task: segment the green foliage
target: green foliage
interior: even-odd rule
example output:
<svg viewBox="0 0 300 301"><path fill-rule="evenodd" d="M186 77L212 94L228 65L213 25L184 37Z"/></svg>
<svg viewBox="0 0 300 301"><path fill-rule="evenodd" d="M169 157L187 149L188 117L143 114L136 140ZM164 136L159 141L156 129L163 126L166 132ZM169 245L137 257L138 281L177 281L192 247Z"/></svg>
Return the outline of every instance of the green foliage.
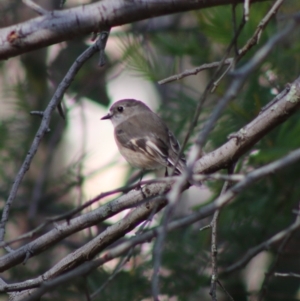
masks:
<svg viewBox="0 0 300 301"><path fill-rule="evenodd" d="M120 48L122 52L121 62L126 65L126 69L130 70L135 76L140 76L144 78L154 82L158 81L161 77L167 74L172 71L167 65L162 65L159 57L156 51L146 38L140 35L133 35L129 32L127 35L118 35L121 43Z"/></svg>
<svg viewBox="0 0 300 301"><path fill-rule="evenodd" d="M191 97L184 91L180 91L180 92L170 96L169 98L165 100L158 112L162 118L166 121L170 129L172 129L175 135L180 141L184 141L183 140L188 129L188 126L192 120L194 115L196 105L195 98ZM180 101L177 100L180 99Z"/></svg>

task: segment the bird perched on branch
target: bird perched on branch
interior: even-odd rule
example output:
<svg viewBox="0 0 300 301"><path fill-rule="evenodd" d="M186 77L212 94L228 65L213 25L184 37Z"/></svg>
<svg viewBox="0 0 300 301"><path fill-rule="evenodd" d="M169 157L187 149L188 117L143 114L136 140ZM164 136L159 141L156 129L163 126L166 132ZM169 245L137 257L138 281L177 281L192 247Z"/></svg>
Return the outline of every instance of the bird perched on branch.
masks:
<svg viewBox="0 0 300 301"><path fill-rule="evenodd" d="M156 169L164 167L169 167L173 168L176 163L174 174L181 174L186 165L184 155L178 159L180 148L178 141L159 116L152 112L150 108L140 101L132 99L124 99L118 101L111 106L108 114L101 118L101 120L110 119L114 127L114 134L115 140L121 154L132 166L147 170ZM166 176L168 174L166 168Z"/></svg>

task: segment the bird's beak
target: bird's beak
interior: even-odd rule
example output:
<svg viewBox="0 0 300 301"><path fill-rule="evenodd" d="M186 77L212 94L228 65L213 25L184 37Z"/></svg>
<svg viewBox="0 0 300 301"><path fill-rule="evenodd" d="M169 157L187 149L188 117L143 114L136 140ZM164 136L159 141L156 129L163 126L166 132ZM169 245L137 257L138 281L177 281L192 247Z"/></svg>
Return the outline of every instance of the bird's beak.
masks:
<svg viewBox="0 0 300 301"><path fill-rule="evenodd" d="M111 119L112 115L113 114L109 113L108 114L102 117L101 120Z"/></svg>

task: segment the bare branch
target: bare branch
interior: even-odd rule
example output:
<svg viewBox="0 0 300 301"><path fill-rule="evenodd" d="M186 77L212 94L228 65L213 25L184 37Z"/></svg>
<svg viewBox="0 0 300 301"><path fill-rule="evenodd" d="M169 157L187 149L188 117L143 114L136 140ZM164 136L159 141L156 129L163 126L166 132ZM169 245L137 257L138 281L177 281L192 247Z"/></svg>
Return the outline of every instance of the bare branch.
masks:
<svg viewBox="0 0 300 301"><path fill-rule="evenodd" d="M113 272L112 273L102 285L92 294L91 295L91 300L92 300L98 297L99 295L104 289L116 276L121 270L126 263L127 262L128 262L132 254L132 249L130 249L127 255L120 259Z"/></svg>
<svg viewBox="0 0 300 301"><path fill-rule="evenodd" d="M31 0L22 0L24 4L25 4L29 7L36 12L41 15L46 15L50 13L45 9L35 3Z"/></svg>
<svg viewBox="0 0 300 301"><path fill-rule="evenodd" d="M275 275L273 276L280 277L291 277L300 278L300 274L292 273L281 273L277 272L273 274Z"/></svg>
<svg viewBox="0 0 300 301"><path fill-rule="evenodd" d="M99 61L98 65L101 67L103 67L106 63L105 56L105 52L104 52L108 38L110 33L110 29L106 31L102 31L99 38L101 41L99 49Z"/></svg>
<svg viewBox="0 0 300 301"><path fill-rule="evenodd" d="M245 21L248 22L249 20L250 8L250 4L249 0L244 0L244 13Z"/></svg>
<svg viewBox="0 0 300 301"><path fill-rule="evenodd" d="M209 1L203 0L199 1L185 0L141 0L121 1L102 0L95 3L85 5L69 9L59 10L54 10L47 14L16 25L0 29L0 60L7 59L35 49L47 46L90 33L100 31L104 29L154 17L173 13L205 8L220 5L235 3L242 3L244 0L213 0ZM251 2L259 2L267 0L254 0Z"/></svg>
<svg viewBox="0 0 300 301"><path fill-rule="evenodd" d="M218 285L219 285L231 301L234 301L233 297L229 294L229 293L221 283L218 279L217 281Z"/></svg>
<svg viewBox="0 0 300 301"><path fill-rule="evenodd" d="M217 224L220 212L219 210L216 210L214 214L213 218L211 222L211 230L212 228L211 235L211 260L212 270L211 281L210 292L209 292L211 296L213 301L217 301L217 297L216 286L218 279L218 273L217 256L218 252L217 245Z"/></svg>
<svg viewBox="0 0 300 301"><path fill-rule="evenodd" d="M33 116L38 116L42 119L44 115L44 112L42 111L32 111L29 113ZM49 127L46 132L47 133L51 132L51 130Z"/></svg>
<svg viewBox="0 0 300 301"><path fill-rule="evenodd" d="M56 125L53 134L50 138L48 142L45 158L42 167L39 172L39 176L37 176L34 187L33 187L31 200L30 205L28 211L28 219L36 219L36 213L40 199L41 200L42 195L43 187L49 173L55 152L54 150L57 146L58 142L59 142L63 132L63 128L65 127L64 121L60 119Z"/></svg>
<svg viewBox="0 0 300 301"><path fill-rule="evenodd" d="M216 284L219 283L219 285L223 288L225 292L227 292L218 279L218 260L217 262L218 249L217 230L218 222L220 214L220 210L216 210L214 213L213 218L210 224L211 230L211 262L212 270L211 279L210 294L212 298L213 301L217 301L217 288ZM224 194L232 185L229 181L225 181L222 188L220 195ZM234 172L235 164L232 164L228 169L228 174L230 175Z"/></svg>
<svg viewBox="0 0 300 301"><path fill-rule="evenodd" d="M191 75L195 75L202 71L207 69L216 68L220 66L220 62L214 62L212 63L204 64L195 68L186 70L183 72L169 77L162 80L158 81L158 84L165 84L173 81L182 79L183 78ZM230 65L233 59L231 58L229 58L224 61L223 65Z"/></svg>
<svg viewBox="0 0 300 301"><path fill-rule="evenodd" d="M232 7L231 11L232 17L232 22L234 37L236 34L237 30L236 9L237 4L236 6L236 4L232 4L231 7ZM238 48L237 39L234 44L234 56L235 58L238 54ZM245 19L245 11L244 14L243 18ZM233 68L235 67L234 65Z"/></svg>
<svg viewBox="0 0 300 301"><path fill-rule="evenodd" d="M259 24L256 30L253 35L247 42L243 47L243 48L239 50L239 55L238 60L240 60L253 46L257 44L259 40L263 30L271 19L276 13L279 8L285 0L277 0L269 11L264 17Z"/></svg>

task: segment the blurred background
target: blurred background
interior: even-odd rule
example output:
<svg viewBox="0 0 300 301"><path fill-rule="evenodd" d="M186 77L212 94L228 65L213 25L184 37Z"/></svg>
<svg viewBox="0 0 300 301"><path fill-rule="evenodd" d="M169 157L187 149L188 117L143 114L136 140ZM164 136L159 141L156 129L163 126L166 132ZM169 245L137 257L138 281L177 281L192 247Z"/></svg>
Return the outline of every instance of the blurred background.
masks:
<svg viewBox="0 0 300 301"><path fill-rule="evenodd" d="M144 101L165 120L180 142L183 141L201 95L214 70L209 70L160 86L157 81L191 68L221 59L233 36L232 6L222 6L156 18L112 29L106 48L106 66L99 68L97 54L83 66L64 97L65 121L55 111L50 126L51 130L45 137L22 183L13 206L7 228L6 239L12 239L35 228L49 217L64 213L101 193L124 185L134 171L119 154L113 138L113 127L109 121L99 121L113 102L125 98L134 98ZM30 115L30 111L44 111L56 88L75 59L92 43L91 36L84 36L0 62L0 205L2 209L7 198L13 181L29 149L40 123L40 117ZM287 226L296 218L293 209L297 209L300 199L299 164L290 167L259 182L240 195L236 202L222 210L219 227L219 260L220 270L232 264L252 247L257 245ZM211 134L204 151L209 152L226 142L229 134L237 131L257 116L263 106L273 99L290 82L300 76L299 29L284 41L250 77L236 99L229 105ZM210 272L210 231L198 231L210 222L210 218L194 225L168 234L162 259L161 300L209 300ZM299 280L295 278L271 278L264 282L265 274L277 260L277 271L300 273L299 233L297 231L277 257L279 245L257 256L242 270L228 275L220 280L235 300L256 300L258 294L265 288L264 300L300 300ZM151 300L152 244L138 247L123 269L95 300ZM279 158L300 146L300 112L266 136L238 162L237 172L244 173ZM64 256L79 247L107 227L107 222L65 239L59 245L29 260L26 265L17 266L2 274L7 282L21 281L42 274ZM208 181L184 194L175 216L184 216L215 198L221 192L222 182ZM248 61L261 46L288 22L290 16L300 9L300 1L291 0L284 3L277 16L267 26L260 38L258 47L254 47L238 64L242 65ZM5 27L37 16L19 0L0 0L0 26ZM269 9L273 0L251 5L250 18L238 39L237 45L240 49L253 34L256 28ZM230 74L222 80L214 93L209 96L201 113L199 121L185 149L187 153L203 123L230 83ZM93 273L87 280L90 291L96 290L111 274L117 261L113 261ZM50 294L49 298L58 297L62 300L83 300L82 283L78 282ZM59 9L61 1L36 1L47 10ZM67 0L64 8L92 2ZM236 10L238 25L242 16L242 5L237 5ZM220 289L219 300L230 300ZM160 176L160 174L148 174L145 179ZM112 198L107 198L96 204L90 210ZM159 213L152 224L160 221ZM22 242L11 246L16 249ZM114 222L122 215L108 221ZM4 294L1 300L8 298Z"/></svg>

